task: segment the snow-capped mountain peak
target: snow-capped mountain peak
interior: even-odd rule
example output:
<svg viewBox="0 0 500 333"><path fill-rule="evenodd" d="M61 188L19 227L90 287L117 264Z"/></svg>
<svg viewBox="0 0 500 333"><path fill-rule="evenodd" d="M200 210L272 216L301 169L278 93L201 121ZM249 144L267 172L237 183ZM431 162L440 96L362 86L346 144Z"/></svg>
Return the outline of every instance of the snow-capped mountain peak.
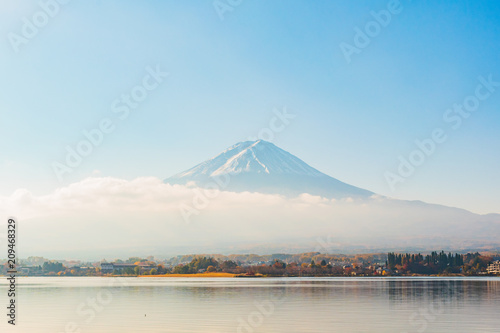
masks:
<svg viewBox="0 0 500 333"><path fill-rule="evenodd" d="M315 176L321 176L322 173L308 165L291 154L266 141L259 140L257 141L248 141L238 143L222 152L222 153L174 177L193 176L200 174L211 176L226 174L254 173L277 174L291 174Z"/></svg>
<svg viewBox="0 0 500 333"><path fill-rule="evenodd" d="M373 193L341 182L320 172L293 155L279 148L272 143L263 140L247 141L238 143L228 148L218 155L185 171L168 178L165 182L173 184L186 184L193 181L200 187L212 182L214 177L230 176L231 180L226 189L234 191L253 191L267 193L292 194L306 193L333 196L331 197L359 195L367 196Z"/></svg>

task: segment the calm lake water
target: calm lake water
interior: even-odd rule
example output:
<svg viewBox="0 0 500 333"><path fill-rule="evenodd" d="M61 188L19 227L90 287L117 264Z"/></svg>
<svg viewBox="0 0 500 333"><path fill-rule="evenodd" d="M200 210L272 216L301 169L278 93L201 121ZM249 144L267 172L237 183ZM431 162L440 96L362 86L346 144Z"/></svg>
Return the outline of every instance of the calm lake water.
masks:
<svg viewBox="0 0 500 333"><path fill-rule="evenodd" d="M65 277L61 278L33 277L18 279L17 324L15 328L7 324L6 307L8 303L5 277L0 283L0 303L2 310L0 332L205 332L376 332L500 332L500 278L304 278L257 279L225 278L94 278Z"/></svg>

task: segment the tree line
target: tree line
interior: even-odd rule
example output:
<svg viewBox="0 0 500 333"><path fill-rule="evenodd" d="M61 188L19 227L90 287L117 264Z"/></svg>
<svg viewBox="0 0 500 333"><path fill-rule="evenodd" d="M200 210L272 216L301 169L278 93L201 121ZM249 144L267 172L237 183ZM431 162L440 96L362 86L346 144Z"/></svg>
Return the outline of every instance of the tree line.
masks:
<svg viewBox="0 0 500 333"><path fill-rule="evenodd" d="M434 251L427 255L406 253L400 254L392 252L388 253L386 265L389 269L407 274L411 273L420 274L443 274L460 273L473 275L485 271L488 264L492 262L493 258L489 256L485 256L478 253L457 254L447 253L443 251L438 253Z"/></svg>

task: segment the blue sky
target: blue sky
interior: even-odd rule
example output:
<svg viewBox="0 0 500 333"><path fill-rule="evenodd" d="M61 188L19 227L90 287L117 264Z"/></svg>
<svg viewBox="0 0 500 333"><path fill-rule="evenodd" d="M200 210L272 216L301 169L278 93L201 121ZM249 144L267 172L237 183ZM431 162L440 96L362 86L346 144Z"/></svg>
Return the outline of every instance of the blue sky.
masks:
<svg viewBox="0 0 500 333"><path fill-rule="evenodd" d="M500 81L500 3L493 1L476 2L469 1L438 3L401 0L400 13L392 15L390 22L347 64L340 43L354 44L355 28L363 29L374 19L369 12L387 9L388 1L243 1L220 18L211 1L72 1L59 7L59 11L16 53L9 41L9 33L22 34L23 18L30 20L41 10L39 2L7 0L0 3L0 92L0 121L2 125L0 147L0 195L9 196L17 189L26 188L39 196L94 174L130 179L141 176L168 177L217 154L228 146L256 135L271 122L274 108L285 109L296 116L282 132L276 133L273 142L323 172L348 183L396 198L420 200L463 208L480 213L500 212L498 202L500 195L500 89L481 103L456 131L442 119L445 111L474 93L480 76ZM116 128L60 183L51 166L54 161L64 162L67 146L73 147L84 138L82 131L96 128L103 118L112 118ZM416 148L414 141L429 138L434 128L442 128L448 137L405 181L391 191L384 176L387 171L394 172L398 169L398 156L408 157ZM147 68L158 66L170 75L124 120L119 120L110 105L143 81Z"/></svg>

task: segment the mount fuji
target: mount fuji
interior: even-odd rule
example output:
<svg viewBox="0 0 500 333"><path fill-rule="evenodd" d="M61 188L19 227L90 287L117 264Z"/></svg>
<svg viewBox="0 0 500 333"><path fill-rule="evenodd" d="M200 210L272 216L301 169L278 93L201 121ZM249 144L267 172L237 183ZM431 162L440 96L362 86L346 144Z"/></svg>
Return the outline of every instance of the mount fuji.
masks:
<svg viewBox="0 0 500 333"><path fill-rule="evenodd" d="M458 249L500 248L500 243L497 236L500 232L500 214L478 215L463 209L416 201L400 200L378 195L370 191L350 185L324 174L293 155L266 141L258 140L237 143L216 156L189 169L164 180L167 184L220 190L226 192L224 199L212 201L212 214L199 214L199 210L183 210L184 214L194 214L204 227L203 231L204 237L216 230L213 225L219 223L228 223L223 229L232 231L242 240L252 235L251 242L259 240L257 247L274 246L280 240L286 245L302 243L312 245L306 241L314 239L313 244L324 243L321 235L331 235L327 245L340 244L336 250L331 247L327 251L344 251L349 245L367 249L407 248L418 249L430 249L437 246ZM282 197L279 205L264 205L262 201L253 201L252 205L236 205L247 199L238 192L252 192L254 200L261 194L276 194ZM315 199L299 196L304 193L329 199L353 199L349 200L321 200L322 205L311 204ZM205 209L195 201L196 193L190 207ZM279 235L279 239L272 239L270 229ZM238 229L232 223L238 219ZM231 197L231 205L224 204Z"/></svg>
<svg viewBox="0 0 500 333"><path fill-rule="evenodd" d="M215 186L222 190L237 192L245 191L272 194L281 194L287 196L295 196L306 193L332 198L359 197L367 198L373 195L373 192L347 184L325 174L310 166L300 159L269 142L262 140L237 143L216 156L185 171L168 178L164 182L170 184L188 185L192 184L204 188Z"/></svg>

